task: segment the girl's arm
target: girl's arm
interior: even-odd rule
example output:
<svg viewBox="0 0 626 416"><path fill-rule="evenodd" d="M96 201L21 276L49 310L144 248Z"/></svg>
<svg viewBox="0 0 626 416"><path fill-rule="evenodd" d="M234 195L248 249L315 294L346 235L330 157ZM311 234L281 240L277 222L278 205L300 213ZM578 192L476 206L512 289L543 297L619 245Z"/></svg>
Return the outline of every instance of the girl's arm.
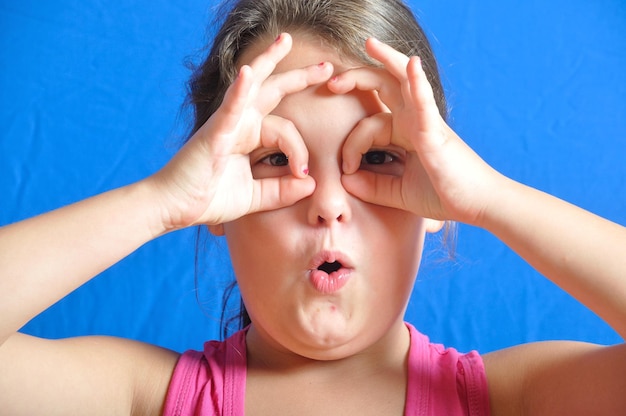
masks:
<svg viewBox="0 0 626 416"><path fill-rule="evenodd" d="M277 117L267 117L284 96L328 80L333 71L332 64L323 64L272 75L276 66L291 50L291 37L284 34L241 70L240 75L227 92L221 106L164 168L147 179L0 229L0 401L3 413L14 415L39 413L52 414L138 414L157 412L161 404L177 354L138 343L108 338L83 338L55 341L43 340L16 333L27 321L70 292L153 238L173 230L200 224L216 224L234 219L252 212L288 206L311 193L316 185L306 174L308 155L303 141L296 130L288 127L288 122ZM290 155L291 176L253 180L248 153L262 145Z"/></svg>
<svg viewBox="0 0 626 416"><path fill-rule="evenodd" d="M140 182L0 229L0 393L1 413L9 415L54 414L130 414L132 409L138 414L156 414L161 408L169 377L177 359L175 353L139 343L110 338L91 337L62 340L44 340L17 333L19 328L38 313L138 247L163 232L155 191L147 182Z"/></svg>
<svg viewBox="0 0 626 416"><path fill-rule="evenodd" d="M449 128L439 114L429 85L418 58L409 58L377 41L371 40L366 44L369 55L385 64L385 70L355 69L340 75L329 82L329 88L339 94L353 89L376 90L381 100L390 110L389 114L375 115L377 122L365 120L354 130L344 148L344 184L349 191L364 200L407 210L426 218L458 221L485 228L497 236L540 272L599 314L624 337L626 332L626 229L554 197L506 178L488 165ZM399 177L381 175L357 170L362 154L373 146L394 146L400 146L407 150L404 174Z"/></svg>
<svg viewBox="0 0 626 416"><path fill-rule="evenodd" d="M221 107L162 170L142 181L0 229L0 344L36 314L152 239L169 231L199 224L216 224L228 221L254 211L273 209L292 204L312 192L314 180L306 176L307 150L296 130L285 128L285 121L274 117L266 117L280 101L281 97L327 80L332 73L332 64L317 65L272 76L275 65L291 50L291 38L284 34L249 65L242 68L240 76L229 89ZM292 176L259 180L252 179L248 154L258 146L275 147L290 155Z"/></svg>
<svg viewBox="0 0 626 416"><path fill-rule="evenodd" d="M486 210L477 224L491 231L541 273L599 315L623 337L626 335L626 228L542 192L504 178L497 197ZM490 354L484 358L491 389L492 407L495 414L555 415L623 414L626 410L626 379L623 375L626 368L626 344L609 347L570 342L544 342L515 347ZM517 412L512 412L512 403L517 403Z"/></svg>
<svg viewBox="0 0 626 416"><path fill-rule="evenodd" d="M483 211L476 224L485 228L497 236L538 271L580 301L609 323L622 337L626 339L626 228L584 210L552 196L502 177L497 195Z"/></svg>
<svg viewBox="0 0 626 416"><path fill-rule="evenodd" d="M127 255L146 242L165 232L155 188L145 181L105 193L80 202L0 229L0 330L0 342L4 342L14 332L47 307Z"/></svg>
<svg viewBox="0 0 626 416"><path fill-rule="evenodd" d="M624 337L626 333L626 229L554 197L511 180L492 169L449 128L439 114L429 85L418 58L409 58L376 40L369 40L366 46L369 54L383 64L385 69L353 69L329 81L329 86L335 93L344 93L353 89L375 90L391 113L376 115L355 128L344 147L344 187L356 196L366 201L407 210L426 218L458 221L482 227L496 235L540 272L595 312ZM529 415L554 414L622 414L626 408L625 388L626 344L608 347L572 342L555 342L514 347L485 357L493 414ZM373 147L380 148L398 145L407 151L404 173L400 176L385 176L357 170L361 154Z"/></svg>

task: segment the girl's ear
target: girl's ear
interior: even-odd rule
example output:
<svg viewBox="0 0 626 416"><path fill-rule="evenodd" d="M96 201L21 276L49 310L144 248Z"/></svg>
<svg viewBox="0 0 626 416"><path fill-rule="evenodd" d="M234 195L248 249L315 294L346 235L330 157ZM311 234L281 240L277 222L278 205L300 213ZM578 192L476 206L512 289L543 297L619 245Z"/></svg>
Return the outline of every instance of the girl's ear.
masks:
<svg viewBox="0 0 626 416"><path fill-rule="evenodd" d="M224 234L224 229L223 224L217 224L215 225L209 225L207 226L210 232L215 236L223 236Z"/></svg>
<svg viewBox="0 0 626 416"><path fill-rule="evenodd" d="M427 233L436 233L440 231L443 227L445 223L445 221L436 220L427 218L425 218L426 224L425 223Z"/></svg>

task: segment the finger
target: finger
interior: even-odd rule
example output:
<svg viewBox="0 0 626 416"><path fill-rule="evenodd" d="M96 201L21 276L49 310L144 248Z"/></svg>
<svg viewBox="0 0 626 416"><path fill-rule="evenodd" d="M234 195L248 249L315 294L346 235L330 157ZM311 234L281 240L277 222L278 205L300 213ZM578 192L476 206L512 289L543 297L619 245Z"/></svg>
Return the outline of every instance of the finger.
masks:
<svg viewBox="0 0 626 416"><path fill-rule="evenodd" d="M261 82L270 76L274 71L278 63L287 56L292 47L292 37L287 33L281 33L271 45L262 53L253 59L249 65L252 69L258 82Z"/></svg>
<svg viewBox="0 0 626 416"><path fill-rule="evenodd" d="M315 188L315 180L311 177L307 177L303 179L294 178L293 176L281 176L283 177L261 179L253 181L253 199L250 212L265 211L277 209L289 206L312 194Z"/></svg>
<svg viewBox="0 0 626 416"><path fill-rule="evenodd" d="M343 175L341 180L344 187L349 193L366 202L389 207L401 209L405 209L402 203L401 191L402 179L396 176L379 174L366 171L360 171L351 175Z"/></svg>
<svg viewBox="0 0 626 416"><path fill-rule="evenodd" d="M417 123L422 131L429 131L441 123L441 119L432 88L421 65L421 61L419 57L412 57L407 66L407 71L409 82L409 87L412 103L417 112L419 122Z"/></svg>
<svg viewBox="0 0 626 416"><path fill-rule="evenodd" d="M298 178L305 178L308 174L308 151L303 139L294 124L290 120L274 115L268 115L263 121L261 128L261 146L268 148L278 148L286 155L289 161L289 166L293 175Z"/></svg>
<svg viewBox="0 0 626 416"><path fill-rule="evenodd" d="M372 116L361 119L351 132L345 142L342 149L342 169L345 174L351 174L357 171L361 163L362 156L374 146L386 146L391 142L392 122L392 115L389 113L379 113Z"/></svg>
<svg viewBox="0 0 626 416"><path fill-rule="evenodd" d="M288 71L270 76L263 84L258 94L261 101L259 105L259 110L264 116L273 110L285 96L299 92L311 86L319 84L328 81L332 75L333 71L333 65L327 61L322 63Z"/></svg>
<svg viewBox="0 0 626 416"><path fill-rule="evenodd" d="M401 82L407 78L406 69L410 59L407 56L388 45L374 38L371 38L366 41L366 52L374 59L382 63L389 72Z"/></svg>
<svg viewBox="0 0 626 416"><path fill-rule="evenodd" d="M254 81L252 71L249 66L245 65L240 68L238 76L225 93L224 99L219 111L217 113L217 127L229 131L235 128L240 121L243 113L249 101L250 92Z"/></svg>
<svg viewBox="0 0 626 416"><path fill-rule="evenodd" d="M398 111L403 107L404 103L399 81L387 71L383 69L367 67L363 67L348 70L332 78L327 84L329 89L336 94L344 94L354 90L367 91L376 91L380 99L392 112Z"/></svg>

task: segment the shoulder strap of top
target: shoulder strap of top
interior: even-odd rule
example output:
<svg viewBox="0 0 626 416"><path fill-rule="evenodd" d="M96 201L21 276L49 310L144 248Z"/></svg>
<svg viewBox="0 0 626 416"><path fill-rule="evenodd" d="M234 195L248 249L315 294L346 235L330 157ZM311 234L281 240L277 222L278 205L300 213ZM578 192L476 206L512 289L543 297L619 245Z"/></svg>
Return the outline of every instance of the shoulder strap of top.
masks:
<svg viewBox="0 0 626 416"><path fill-rule="evenodd" d="M442 345L430 343L429 339L407 323L411 337L411 344L409 353L407 393L405 414L424 416L428 415L471 416L489 416L489 399L486 378L483 361L476 350L464 355L452 348L445 349Z"/></svg>
<svg viewBox="0 0 626 416"><path fill-rule="evenodd" d="M204 352L190 350L181 355L173 373L167 395L163 415L167 416L223 415L234 416L242 416L244 412L246 360L245 331L240 331L223 342L211 341L205 343Z"/></svg>

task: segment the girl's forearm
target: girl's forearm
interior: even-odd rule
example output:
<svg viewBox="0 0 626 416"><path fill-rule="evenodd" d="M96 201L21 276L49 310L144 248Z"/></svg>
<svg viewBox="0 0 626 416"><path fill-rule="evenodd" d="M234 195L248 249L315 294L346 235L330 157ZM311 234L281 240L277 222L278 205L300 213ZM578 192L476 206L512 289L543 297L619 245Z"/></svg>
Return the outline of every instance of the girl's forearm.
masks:
<svg viewBox="0 0 626 416"><path fill-rule="evenodd" d="M108 192L36 217L0 228L0 343L39 313L75 289L132 252L143 244L165 232L161 215L150 185L144 181Z"/></svg>
<svg viewBox="0 0 626 416"><path fill-rule="evenodd" d="M537 190L507 179L503 179L502 193L498 193L498 198L485 212L480 225L492 232L522 257L537 270L599 315L626 339L626 228Z"/></svg>

